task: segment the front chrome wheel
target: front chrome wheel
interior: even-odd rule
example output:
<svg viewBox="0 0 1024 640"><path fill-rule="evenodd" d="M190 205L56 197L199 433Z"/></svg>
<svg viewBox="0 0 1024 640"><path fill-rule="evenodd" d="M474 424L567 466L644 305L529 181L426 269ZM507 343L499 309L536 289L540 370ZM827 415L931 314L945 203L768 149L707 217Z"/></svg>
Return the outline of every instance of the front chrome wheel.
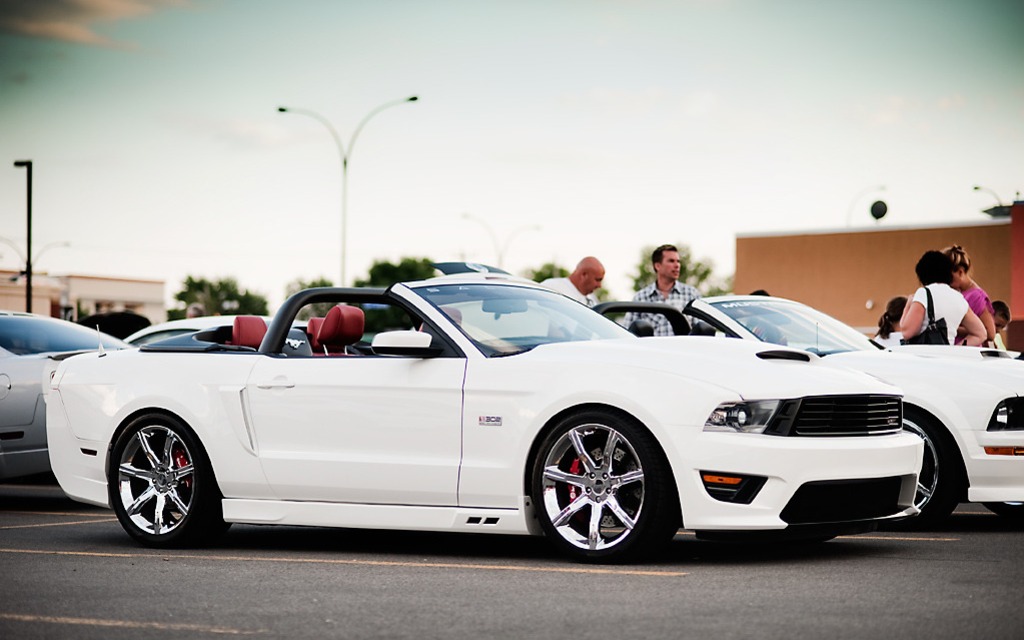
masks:
<svg viewBox="0 0 1024 640"><path fill-rule="evenodd" d="M650 434L630 421L595 411L568 418L553 429L539 446L533 472L533 493L541 526L550 540L573 557L589 561L619 561L656 550L676 532L680 521L677 495L661 451Z"/></svg>
<svg viewBox="0 0 1024 640"><path fill-rule="evenodd" d="M644 469L633 447L615 430L602 425L586 424L572 429L561 436L548 451L542 473L543 508L552 525L562 538L577 548L598 551L614 546L633 531L644 506Z"/></svg>
<svg viewBox="0 0 1024 640"><path fill-rule="evenodd" d="M895 524L895 528L918 529L930 527L946 519L964 496L966 488L966 477L959 449L954 439L941 423L920 410L904 407L903 430L921 437L925 445L914 503L921 513L917 516Z"/></svg>
<svg viewBox="0 0 1024 640"><path fill-rule="evenodd" d="M924 449L921 472L919 475L915 497L914 506L923 511L935 493L938 486L940 466L935 442L921 426L914 422L905 418L903 422L903 430L918 436L924 441Z"/></svg>

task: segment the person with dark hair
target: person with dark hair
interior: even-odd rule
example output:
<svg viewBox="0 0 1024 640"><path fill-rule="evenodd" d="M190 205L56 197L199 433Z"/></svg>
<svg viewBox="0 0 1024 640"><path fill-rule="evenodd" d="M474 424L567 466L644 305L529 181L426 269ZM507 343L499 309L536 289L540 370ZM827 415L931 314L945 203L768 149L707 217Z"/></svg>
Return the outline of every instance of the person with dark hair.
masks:
<svg viewBox="0 0 1024 640"><path fill-rule="evenodd" d="M986 336L984 326L968 305L967 300L950 286L953 280L953 263L949 256L939 251L931 250L924 253L914 268L921 286L914 292L905 308L900 321L900 328L905 341L922 333L929 324L929 298L931 299L935 320L945 319L947 335L945 344L954 344L958 329L962 327L965 337L965 343L969 346L982 346Z"/></svg>
<svg viewBox="0 0 1024 640"><path fill-rule="evenodd" d="M700 292L693 286L679 282L681 263L678 250L674 245L664 244L654 249L651 260L656 277L655 282L639 290L633 298L633 302L656 302L671 305L681 311L690 301L701 297ZM671 336L675 335L669 320L663 314L639 313L627 313L623 322L628 326L636 320L643 320L651 323L654 327L654 336Z"/></svg>
<svg viewBox="0 0 1024 640"><path fill-rule="evenodd" d="M884 312L878 320L878 331L874 337L874 341L882 346L889 347L899 346L903 336L899 329L900 322L907 303L907 298L903 296L896 296L889 300L887 304Z"/></svg>
<svg viewBox="0 0 1024 640"><path fill-rule="evenodd" d="M1002 334L1011 319L1009 306L1005 301L1001 300L992 301L994 323L996 331L995 337L993 342L995 347L1002 350L1006 350L1005 340Z"/></svg>
<svg viewBox="0 0 1024 640"><path fill-rule="evenodd" d="M971 267L971 258L960 245L953 245L943 249L943 253L950 257L953 265L953 279L951 286L962 294L967 301L970 308L980 319L986 329L986 343L982 346L992 346L996 333L993 305L987 293L972 278L969 274ZM957 340L959 344L962 340L959 335Z"/></svg>

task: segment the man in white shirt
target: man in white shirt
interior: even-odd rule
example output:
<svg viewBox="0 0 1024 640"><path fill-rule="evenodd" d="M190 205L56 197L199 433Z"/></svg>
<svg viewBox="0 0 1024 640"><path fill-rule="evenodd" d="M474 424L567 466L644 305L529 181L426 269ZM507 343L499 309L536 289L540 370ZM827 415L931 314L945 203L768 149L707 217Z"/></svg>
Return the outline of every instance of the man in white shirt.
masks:
<svg viewBox="0 0 1024 640"><path fill-rule="evenodd" d="M571 274L567 277L545 279L541 284L573 299L589 307L595 306L598 302L597 298L593 293L601 286L605 273L605 269L600 261L596 257L589 256L582 259Z"/></svg>

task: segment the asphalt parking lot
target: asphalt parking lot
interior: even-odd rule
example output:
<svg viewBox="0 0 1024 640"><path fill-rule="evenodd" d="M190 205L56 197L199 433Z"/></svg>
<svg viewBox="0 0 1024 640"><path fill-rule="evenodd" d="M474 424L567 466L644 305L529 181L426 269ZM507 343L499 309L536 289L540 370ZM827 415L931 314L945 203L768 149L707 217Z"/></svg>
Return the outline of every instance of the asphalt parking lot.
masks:
<svg viewBox="0 0 1024 640"><path fill-rule="evenodd" d="M268 637L417 638L651 638L655 637L784 638L1021 638L1020 612L1024 601L1024 524L998 518L979 505L962 505L942 530L923 532L881 532L837 539L820 545L733 545L702 542L683 531L658 562L627 566L593 566L570 563L551 551L543 539L276 527L234 526L215 549L159 551L138 547L123 533L111 512L69 501L54 484L0 485L0 638Z"/></svg>

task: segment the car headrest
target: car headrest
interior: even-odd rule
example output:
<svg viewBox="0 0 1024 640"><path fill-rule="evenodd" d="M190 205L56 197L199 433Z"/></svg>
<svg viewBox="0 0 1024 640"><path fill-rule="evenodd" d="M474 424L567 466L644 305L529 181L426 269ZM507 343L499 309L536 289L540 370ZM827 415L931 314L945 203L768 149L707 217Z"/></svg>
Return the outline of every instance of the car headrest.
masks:
<svg viewBox="0 0 1024 640"><path fill-rule="evenodd" d="M311 349L314 353L321 352L323 351L323 347L318 341L317 336L325 318L319 317L310 317L307 323L306 331L309 341Z"/></svg>
<svg viewBox="0 0 1024 640"><path fill-rule="evenodd" d="M361 308L345 305L337 305L330 310L324 319L316 335L317 342L327 348L344 346L356 343L362 338L364 331L365 317Z"/></svg>
<svg viewBox="0 0 1024 640"><path fill-rule="evenodd" d="M267 326L265 320L258 316L237 316L234 320L232 332L232 344L237 345L258 349L267 331Z"/></svg>

